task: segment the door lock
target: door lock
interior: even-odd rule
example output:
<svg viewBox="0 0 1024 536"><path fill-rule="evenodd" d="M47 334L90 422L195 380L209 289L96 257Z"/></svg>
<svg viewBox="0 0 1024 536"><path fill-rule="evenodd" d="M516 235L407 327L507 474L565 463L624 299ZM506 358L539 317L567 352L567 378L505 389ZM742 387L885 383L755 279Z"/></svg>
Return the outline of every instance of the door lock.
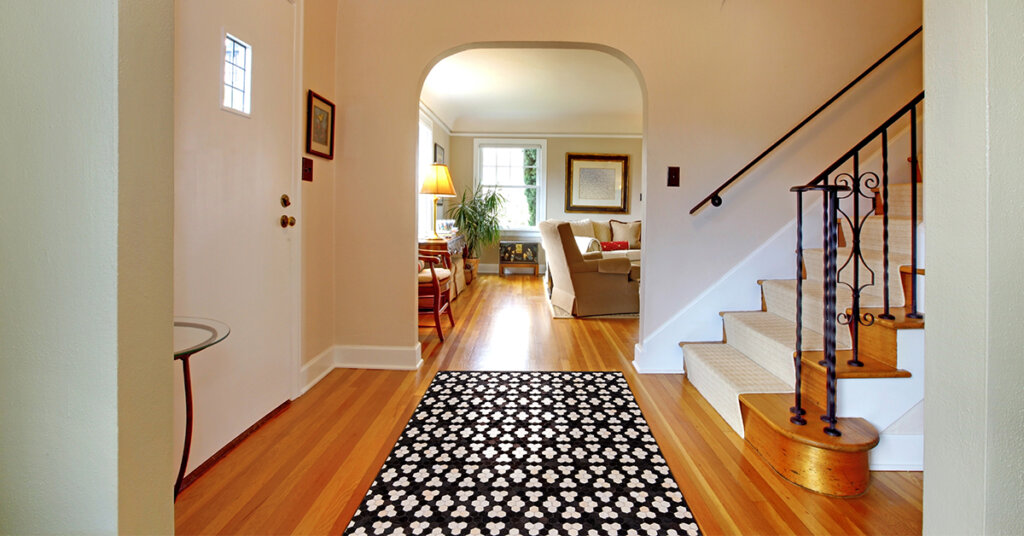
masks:
<svg viewBox="0 0 1024 536"><path fill-rule="evenodd" d="M291 205L291 202L289 197L287 194L283 194L280 199L281 205L283 207L287 207Z"/></svg>
<svg viewBox="0 0 1024 536"><path fill-rule="evenodd" d="M290 217L286 215L282 215L280 218L280 224L282 228L286 228L290 226L293 227L296 225L296 220L294 217Z"/></svg>

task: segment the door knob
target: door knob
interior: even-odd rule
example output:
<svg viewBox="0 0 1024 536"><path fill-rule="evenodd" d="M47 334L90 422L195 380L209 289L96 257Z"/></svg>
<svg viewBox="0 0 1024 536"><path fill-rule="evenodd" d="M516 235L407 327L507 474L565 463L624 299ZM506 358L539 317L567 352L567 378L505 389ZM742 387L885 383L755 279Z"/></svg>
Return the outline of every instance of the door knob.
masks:
<svg viewBox="0 0 1024 536"><path fill-rule="evenodd" d="M293 217L290 217L286 215L282 215L280 218L280 224L282 228L286 228L290 226L295 226L297 220Z"/></svg>
<svg viewBox="0 0 1024 536"><path fill-rule="evenodd" d="M287 194L283 194L280 199L281 205L283 207L287 207L291 205L291 202L289 197Z"/></svg>

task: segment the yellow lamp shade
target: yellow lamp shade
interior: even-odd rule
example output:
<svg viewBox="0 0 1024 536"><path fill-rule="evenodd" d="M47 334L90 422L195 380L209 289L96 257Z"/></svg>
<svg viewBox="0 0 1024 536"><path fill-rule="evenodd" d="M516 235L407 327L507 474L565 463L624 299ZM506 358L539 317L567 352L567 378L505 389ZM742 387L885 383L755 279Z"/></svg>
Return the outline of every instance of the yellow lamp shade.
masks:
<svg viewBox="0 0 1024 536"><path fill-rule="evenodd" d="M448 167L442 164L433 164L424 181L420 193L440 197L452 197L457 196Z"/></svg>

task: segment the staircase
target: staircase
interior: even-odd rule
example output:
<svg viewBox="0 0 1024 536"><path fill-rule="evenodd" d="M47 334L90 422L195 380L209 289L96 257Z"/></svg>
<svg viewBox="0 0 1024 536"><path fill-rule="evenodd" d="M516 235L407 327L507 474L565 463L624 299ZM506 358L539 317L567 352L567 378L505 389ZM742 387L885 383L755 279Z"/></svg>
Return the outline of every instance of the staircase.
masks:
<svg viewBox="0 0 1024 536"><path fill-rule="evenodd" d="M887 438L886 429L893 427L895 454L890 447L881 457L900 457L903 435L893 425L924 400L923 319L907 318L910 296L911 232L911 184L888 184L888 206L884 206L882 193L874 192L873 214L863 218L859 238L860 324L857 328L857 353L860 366L852 366L854 337L852 326L834 325L836 340L836 424L840 437L828 436L819 417L828 413L828 367L824 360L824 248L803 250L801 357L801 400L807 424L794 423L797 332L797 279L761 281L762 311L721 313L724 326L724 342L681 343L687 378L739 435L747 440L783 478L810 490L833 496L856 496L866 491L869 481L870 451ZM853 253L851 221L841 218L841 239L837 252L840 267ZM885 317L885 254L884 229L888 215L890 319ZM852 319L854 306L852 292L837 292L835 309ZM839 288L853 284L853 260L838 274ZM921 215L921 182L916 183L917 214ZM882 460L877 465L899 465Z"/></svg>
<svg viewBox="0 0 1024 536"><path fill-rule="evenodd" d="M874 316L873 324L859 326L859 367L847 363L853 357L851 328L840 325L836 328L836 362L837 392L842 395L836 428L843 434L836 438L825 433L819 416L827 413L827 366L822 364L824 344L822 249L804 250L804 279L802 287L801 395L807 425L790 423L794 398L797 280L761 280L762 311L723 312L724 341L720 343L681 343L687 378L741 437L745 437L779 474L798 485L827 495L854 496L866 491L869 481L869 451L879 443L880 434L922 400L923 356L900 355L901 332L923 330L923 320L906 317L905 303L909 302L909 274L895 267L911 265L910 184L889 185L889 207L884 207L876 192L876 212L888 209L890 277L890 310L894 319L878 318L884 313L883 214L866 217L861 232L862 281L868 267L876 276L874 285L866 287L860 297L861 314ZM852 315L851 293L838 292L836 310ZM840 266L852 251L848 246L837 249ZM839 282L852 283L852 268L840 272ZM842 221L842 237L853 236L848 221Z"/></svg>

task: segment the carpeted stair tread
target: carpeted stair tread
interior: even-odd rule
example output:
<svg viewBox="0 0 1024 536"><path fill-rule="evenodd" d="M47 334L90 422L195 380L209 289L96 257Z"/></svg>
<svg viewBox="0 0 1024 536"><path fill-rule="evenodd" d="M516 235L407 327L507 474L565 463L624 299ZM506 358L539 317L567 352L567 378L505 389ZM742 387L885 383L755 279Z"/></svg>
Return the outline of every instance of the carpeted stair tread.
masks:
<svg viewBox="0 0 1024 536"><path fill-rule="evenodd" d="M701 394L739 435L743 436L742 418L740 412L738 396L744 393L784 393L793 391L793 386L782 381L730 345L722 343L695 343L682 345L687 378Z"/></svg>
<svg viewBox="0 0 1024 536"><path fill-rule="evenodd" d="M889 217L889 249L890 255L910 255L912 250L911 233L912 227L910 217L903 218ZM872 215L865 220L861 236L861 250L883 251L883 216L877 215ZM840 217L841 232L845 240L844 245L849 246L853 235L845 218ZM923 221L918 223L923 226Z"/></svg>
<svg viewBox="0 0 1024 536"><path fill-rule="evenodd" d="M784 382L791 382L794 374L793 351L795 344L795 323L768 312L745 312L727 313L723 315L728 343L763 368ZM805 349L823 349L823 339L820 333L804 328L802 344Z"/></svg>
<svg viewBox="0 0 1024 536"><path fill-rule="evenodd" d="M764 280L761 286L767 310L793 322L796 320L796 280ZM802 289L803 295L803 327L819 332L823 332L823 290L820 283L805 281ZM852 306L852 298L849 292L841 292L847 287L843 286L837 290L836 313L843 312ZM865 293L861 298L861 308L880 307L885 303L881 296ZM843 347L850 347L850 337L848 328L837 324L836 333L838 343Z"/></svg>
<svg viewBox="0 0 1024 536"><path fill-rule="evenodd" d="M888 203L890 208L889 213L890 218L894 217L907 218L911 218L911 199L912 193L910 183L901 183L899 184L889 184L888 190ZM917 202L918 208L917 215L919 220L923 219L923 183L917 183ZM879 214L882 214L886 209L882 201L882 194L880 188L874 189L879 205Z"/></svg>
<svg viewBox="0 0 1024 536"><path fill-rule="evenodd" d="M871 273L867 269L874 270L874 284L866 287L862 290L862 294L871 294L877 296L884 296L884 286L883 282L884 268L884 258L881 251L869 250L862 250L863 261L860 268L860 285L866 285L871 282ZM890 254L889 278L890 292L890 305L894 307L902 306L904 302L902 283L899 267L911 264L911 256ZM804 250L804 266L807 267L805 285L812 281L819 289L823 278L824 250L819 248ZM840 281L851 284L853 280L853 265L851 260L849 265L840 272ZM841 267L852 251L852 248L844 247L837 249L837 264ZM837 292L846 287L839 286Z"/></svg>

